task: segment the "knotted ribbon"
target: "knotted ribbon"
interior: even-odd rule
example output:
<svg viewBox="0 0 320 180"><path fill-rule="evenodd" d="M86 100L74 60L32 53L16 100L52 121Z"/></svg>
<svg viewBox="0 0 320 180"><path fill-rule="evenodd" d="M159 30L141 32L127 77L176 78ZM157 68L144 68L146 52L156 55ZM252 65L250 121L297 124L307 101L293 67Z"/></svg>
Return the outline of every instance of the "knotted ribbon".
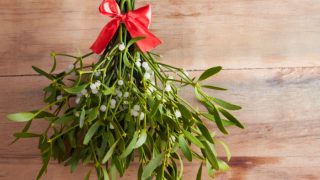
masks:
<svg viewBox="0 0 320 180"><path fill-rule="evenodd" d="M142 52L146 52L154 48L160 44L161 40L159 39L149 31L149 27L151 22L151 7L149 4L136 10L130 11L126 14L122 14L120 8L115 0L103 0L103 1L99 8L100 13L103 15L109 16L113 18L102 30L98 37L90 49L95 53L100 54L107 46L115 34L121 22L124 23L132 38L141 37L145 38L136 42L138 46Z"/></svg>

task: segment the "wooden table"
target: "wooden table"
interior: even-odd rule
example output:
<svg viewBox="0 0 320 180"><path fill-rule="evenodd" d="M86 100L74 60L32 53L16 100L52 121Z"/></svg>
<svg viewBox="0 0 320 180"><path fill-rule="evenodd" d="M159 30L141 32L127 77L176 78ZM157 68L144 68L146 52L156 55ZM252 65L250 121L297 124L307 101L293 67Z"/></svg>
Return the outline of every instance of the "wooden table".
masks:
<svg viewBox="0 0 320 180"><path fill-rule="evenodd" d="M246 126L246 130L230 129L231 134L227 137L220 135L232 149L233 158L230 164L232 168L228 173L218 175L217 179L251 180L278 179L284 180L319 179L320 157L320 6L319 0L182 0L156 0L151 2L153 6L153 16L152 31L165 42L156 51L163 55L163 62L183 67L194 75L211 66L222 65L225 69L221 74L210 80L211 83L228 88L228 92L209 92L215 96L220 97L243 106L243 110L236 113ZM43 78L35 75L30 66L35 65L48 70L52 62L49 56L50 51L77 53L81 52L85 53L103 26L109 19L98 15L97 7L100 1L75 0L25 0L21 1L1 0L0 5L0 122L0 179L8 180L15 179L34 179L40 167L39 155L36 140L23 140L11 146L6 145L13 140L12 133L20 130L24 124L10 122L5 119L6 114L19 111L35 109L41 107L42 89L48 82ZM62 180L83 179L88 168L79 167L76 173L70 174L69 169L52 162L45 180ZM188 164L185 170L185 179L195 179L198 163ZM137 166L133 166L123 179L136 179ZM63 58L59 63L59 69L63 69L71 62ZM182 92L191 102L195 102L188 88ZM39 131L44 127L45 123L39 121L32 131ZM142 0L139 5L144 4L148 1ZM208 124L212 129L216 129L212 124Z"/></svg>

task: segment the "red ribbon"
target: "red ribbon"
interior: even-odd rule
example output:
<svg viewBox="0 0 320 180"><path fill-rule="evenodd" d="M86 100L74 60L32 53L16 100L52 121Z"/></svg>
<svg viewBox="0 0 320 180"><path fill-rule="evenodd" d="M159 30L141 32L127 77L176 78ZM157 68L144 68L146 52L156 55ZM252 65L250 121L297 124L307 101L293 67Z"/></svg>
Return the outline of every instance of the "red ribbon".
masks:
<svg viewBox="0 0 320 180"><path fill-rule="evenodd" d="M104 15L109 16L113 18L103 29L94 43L90 49L95 53L100 54L107 46L113 37L122 21L124 23L132 38L141 37L145 38L136 42L138 46L142 52L146 52L154 48L160 44L161 40L159 39L149 31L149 26L151 22L151 7L149 4L141 8L131 11L126 14L121 14L120 8L115 0L103 0L103 1L99 8L101 14Z"/></svg>

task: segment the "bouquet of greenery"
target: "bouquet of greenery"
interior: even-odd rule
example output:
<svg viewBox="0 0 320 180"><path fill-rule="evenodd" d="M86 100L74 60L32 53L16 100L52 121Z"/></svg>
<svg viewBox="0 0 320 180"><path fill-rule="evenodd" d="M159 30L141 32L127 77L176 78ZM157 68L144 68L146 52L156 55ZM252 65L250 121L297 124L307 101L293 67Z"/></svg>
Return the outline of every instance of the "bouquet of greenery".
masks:
<svg viewBox="0 0 320 180"><path fill-rule="evenodd" d="M76 56L60 53L51 53L54 63L50 72L48 73L36 67L32 68L39 74L49 79L51 83L44 89L45 95L44 102L48 104L44 108L33 111L7 115L10 120L18 122L27 122L25 127L21 132L13 134L17 139L22 138L38 138L43 164L37 178L38 180L46 171L50 160L53 159L70 166L73 172L79 163L86 165L93 162L98 179L115 179L118 175L123 176L132 161L137 160L139 164L138 179L151 179L155 177L159 179L182 179L183 171L183 159L190 161L197 159L201 163L196 179L201 179L202 165L206 166L209 174L213 177L216 171L224 171L228 169L227 163L219 159L216 150L216 145L220 144L225 148L228 162L230 158L230 153L226 145L216 137L214 132L210 132L206 127L204 121L213 122L222 133L227 134L226 126L237 126L243 129L242 125L228 110L240 110L240 107L208 95L203 90L204 88L216 90L226 90L219 87L203 84L203 81L221 71L222 67L213 67L203 72L199 78L191 78L185 70L162 63L156 60L159 56L150 52L145 52L139 42L143 41L145 37L137 37L127 30L129 24L120 24L114 35L107 44L102 55L99 55L96 62L90 65L84 61L95 54L93 52L82 56ZM184 86L193 86L195 96L206 109L206 111L199 110L178 95L178 91ZM61 56L68 57L75 60L64 72L55 73L57 59ZM135 0L119 0L115 2L122 14L133 12ZM33 133L29 131L31 124L37 119L42 119L48 122L48 127L41 133ZM117 10L111 0L105 0L99 10L112 11ZM90 172L85 178L89 180Z"/></svg>

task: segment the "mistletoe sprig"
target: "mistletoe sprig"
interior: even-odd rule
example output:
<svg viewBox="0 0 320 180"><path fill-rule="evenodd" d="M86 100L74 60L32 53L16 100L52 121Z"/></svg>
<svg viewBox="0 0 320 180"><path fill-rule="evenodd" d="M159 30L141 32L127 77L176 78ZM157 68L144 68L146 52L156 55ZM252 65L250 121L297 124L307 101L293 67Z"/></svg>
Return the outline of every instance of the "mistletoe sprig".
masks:
<svg viewBox="0 0 320 180"><path fill-rule="evenodd" d="M213 67L203 72L199 78L191 78L185 70L156 61L158 55L151 53L143 53L137 48L136 44L142 37L132 39L123 25L121 25L118 33L95 63L86 66L86 59L93 57L93 52L83 56L76 56L59 53L52 53L53 67L49 73L36 67L32 67L36 72L52 81L44 90L45 94L44 101L48 105L38 110L8 115L9 120L27 123L21 132L13 134L17 140L21 138L38 138L43 165L36 179L40 179L47 170L50 160L54 159L71 167L73 172L80 163L86 165L90 163L94 164L98 179L115 179L118 175L123 176L126 170L135 159L139 162L138 179L150 179L154 176L158 179L183 179L183 159L190 161L197 159L201 163L196 179L201 179L202 165L206 166L210 176L214 177L216 171L226 171L228 167L227 163L218 157L215 146L220 145L225 148L228 162L231 156L227 145L216 137L215 133L207 129L205 122L215 124L218 130L228 135L227 126L237 126L243 129L243 125L228 111L240 110L240 107L211 96L206 93L203 89L223 90L227 89L205 84L205 80L220 72L222 67ZM206 111L199 110L178 95L179 90L187 85L194 88L195 96L206 109ZM64 72L54 73L59 56L69 57L74 61ZM39 120L48 121L48 127L41 133L33 133L29 130L33 122ZM126 0L121 6L121 10L132 9L134 1ZM85 178L89 179L91 170Z"/></svg>

